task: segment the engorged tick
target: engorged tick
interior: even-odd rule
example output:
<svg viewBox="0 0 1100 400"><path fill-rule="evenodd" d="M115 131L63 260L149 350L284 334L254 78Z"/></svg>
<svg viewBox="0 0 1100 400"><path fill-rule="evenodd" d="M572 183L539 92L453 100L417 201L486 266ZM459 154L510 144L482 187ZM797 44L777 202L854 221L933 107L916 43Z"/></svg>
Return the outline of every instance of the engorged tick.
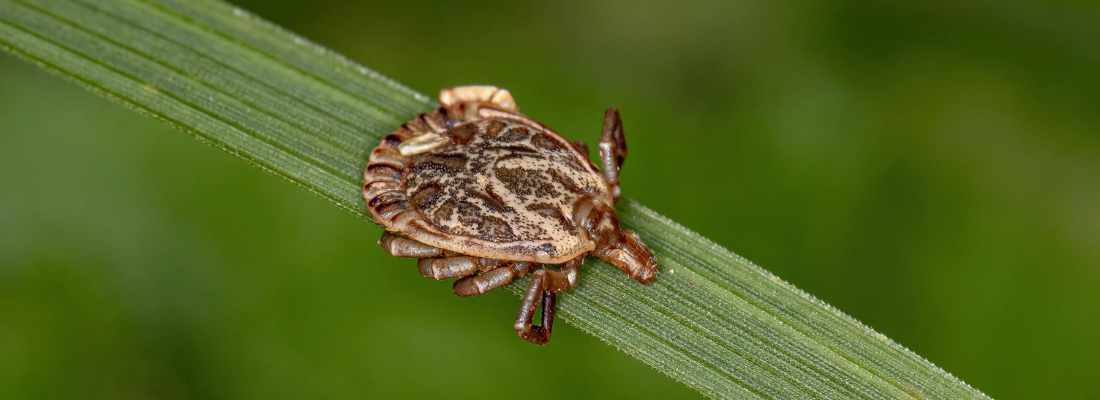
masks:
<svg viewBox="0 0 1100 400"><path fill-rule="evenodd" d="M657 260L635 232L622 229L613 207L620 197L618 172L626 157L626 142L617 108L606 110L599 149L603 172L589 160L587 146L582 142L572 142L519 112L509 91L491 86L463 86L440 91L441 108L422 114L385 137L372 153L365 171L364 197L375 220L386 229L378 243L393 256L418 258L421 275L438 280L458 278L452 289L459 297L483 294L524 275L542 265L557 265L557 269L540 268L533 273L514 326L520 336L534 344L544 344L550 340L557 292L576 286L579 264L590 254L618 267L639 283L648 284L657 273ZM539 299L543 308L541 325L532 325Z"/></svg>

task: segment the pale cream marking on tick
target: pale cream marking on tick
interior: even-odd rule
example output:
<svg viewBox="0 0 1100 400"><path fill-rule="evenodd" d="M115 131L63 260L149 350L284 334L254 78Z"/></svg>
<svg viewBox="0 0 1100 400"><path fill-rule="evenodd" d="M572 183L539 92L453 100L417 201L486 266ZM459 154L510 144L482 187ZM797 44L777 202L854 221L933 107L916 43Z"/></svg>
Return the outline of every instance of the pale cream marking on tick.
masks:
<svg viewBox="0 0 1100 400"><path fill-rule="evenodd" d="M446 146L450 143L450 139L435 133L430 133L411 138L400 143L398 147L401 155L408 156L427 153Z"/></svg>
<svg viewBox="0 0 1100 400"><path fill-rule="evenodd" d="M410 234L413 238L432 245L470 254L517 259L516 248L532 249L527 260L545 263L560 263L593 249L595 245L572 220L574 214L573 205L582 194L574 193L552 178L551 171L572 180L577 187L585 188L590 195L609 200L607 186L602 176L589 169L590 161L574 149L567 140L541 126L533 126L514 120L503 120L507 123L499 135L521 127L528 130L528 136L517 142L506 142L488 137L485 132L491 121L481 121L469 143L452 147L438 145L437 134L425 134L404 142L399 146L406 146L408 153L421 154L435 151L437 155L460 154L471 156L462 147L473 149L479 146L494 145L523 146L534 150L537 157L513 157L503 160L499 159L516 151L510 150L486 149L480 162L489 163L484 174L478 173L473 179L485 193L490 186L508 211L490 210L484 200L465 195L466 191L448 187L456 184L453 176L425 172L423 184L435 183L461 196L451 197L457 202L466 201L480 205L479 215L484 221L489 215L505 222L514 235L522 240L505 241L484 239L483 225L467 226L461 222L457 210L441 221L433 214L446 199L437 202L434 208L421 213L422 218L448 230L445 235L460 238L459 243L478 246L476 250L462 246L453 249L455 241L437 240L433 237ZM511 169L523 168L538 175L537 180L532 176L525 177L541 185L543 190L549 188L553 193L529 193L522 195L509 191L507 182L496 173L502 168ZM526 209L530 204L548 204L556 208L574 229L567 229L557 217ZM537 137L541 140L548 139L557 150L540 147L531 142ZM554 255L538 248L543 244L555 245ZM414 185L405 189L411 197L420 186Z"/></svg>

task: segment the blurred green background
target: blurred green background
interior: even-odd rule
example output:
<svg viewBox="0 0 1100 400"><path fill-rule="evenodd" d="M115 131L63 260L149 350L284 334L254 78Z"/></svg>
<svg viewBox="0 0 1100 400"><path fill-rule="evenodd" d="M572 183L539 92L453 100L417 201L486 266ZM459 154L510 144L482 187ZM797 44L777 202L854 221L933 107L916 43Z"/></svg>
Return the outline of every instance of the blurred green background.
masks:
<svg viewBox="0 0 1100 400"><path fill-rule="evenodd" d="M596 141L605 107L620 107L632 151L623 176L625 194L718 242L869 325L994 397L1081 399L1100 397L1100 15L1098 2L949 1L641 2L390 2L245 0L236 3L427 94L457 84L488 83L510 88L522 110L575 139ZM692 398L700 395L574 328L561 324L551 345L537 348L515 337L510 327L518 299L506 293L457 299L446 284L420 278L412 261L388 257L374 243L381 230L275 177L6 55L0 59L0 398L368 398L372 397L525 398Z"/></svg>

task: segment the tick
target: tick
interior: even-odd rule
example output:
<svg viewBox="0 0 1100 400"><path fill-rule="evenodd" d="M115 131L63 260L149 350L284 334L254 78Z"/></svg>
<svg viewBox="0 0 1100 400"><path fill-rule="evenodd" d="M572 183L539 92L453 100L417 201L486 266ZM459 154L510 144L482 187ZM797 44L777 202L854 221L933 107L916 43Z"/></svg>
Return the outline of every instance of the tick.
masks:
<svg viewBox="0 0 1100 400"><path fill-rule="evenodd" d="M530 272L532 276L513 327L522 338L539 345L550 341L557 293L577 285L578 267L589 254L618 267L639 283L649 284L657 273L657 259L635 232L622 229L613 205L620 199L619 172L628 151L618 110L610 107L605 114L599 149L602 171L590 159L584 142L571 142L542 124L520 113L509 91L491 86L461 86L440 91L441 108L416 117L385 137L373 151L365 171L364 197L375 221L386 229L378 243L393 256L416 258L422 276L439 280L459 278L452 289L460 297L486 293ZM540 299L542 304L541 326L532 323Z"/></svg>

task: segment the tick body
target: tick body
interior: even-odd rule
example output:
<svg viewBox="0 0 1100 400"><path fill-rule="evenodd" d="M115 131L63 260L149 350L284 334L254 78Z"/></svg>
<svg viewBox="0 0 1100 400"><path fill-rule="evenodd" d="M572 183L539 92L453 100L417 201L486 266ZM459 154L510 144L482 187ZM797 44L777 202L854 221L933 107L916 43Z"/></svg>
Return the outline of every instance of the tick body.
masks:
<svg viewBox="0 0 1100 400"><path fill-rule="evenodd" d="M550 341L557 292L576 286L579 266L587 254L616 265L639 283L648 284L657 273L657 260L635 232L621 229L613 207L620 197L618 173L627 153L619 112L613 108L606 110L599 149L602 170L589 160L587 146L582 142L572 142L545 126L519 112L509 91L491 86L463 86L443 90L440 95L441 108L419 116L385 137L372 153L365 174L364 196L375 221L387 229L378 243L393 256L417 258L421 275L435 279L457 279L452 290L459 296L483 294L531 272L532 276L514 326L520 337L538 345ZM535 312L541 301L543 310L540 326L533 323Z"/></svg>

